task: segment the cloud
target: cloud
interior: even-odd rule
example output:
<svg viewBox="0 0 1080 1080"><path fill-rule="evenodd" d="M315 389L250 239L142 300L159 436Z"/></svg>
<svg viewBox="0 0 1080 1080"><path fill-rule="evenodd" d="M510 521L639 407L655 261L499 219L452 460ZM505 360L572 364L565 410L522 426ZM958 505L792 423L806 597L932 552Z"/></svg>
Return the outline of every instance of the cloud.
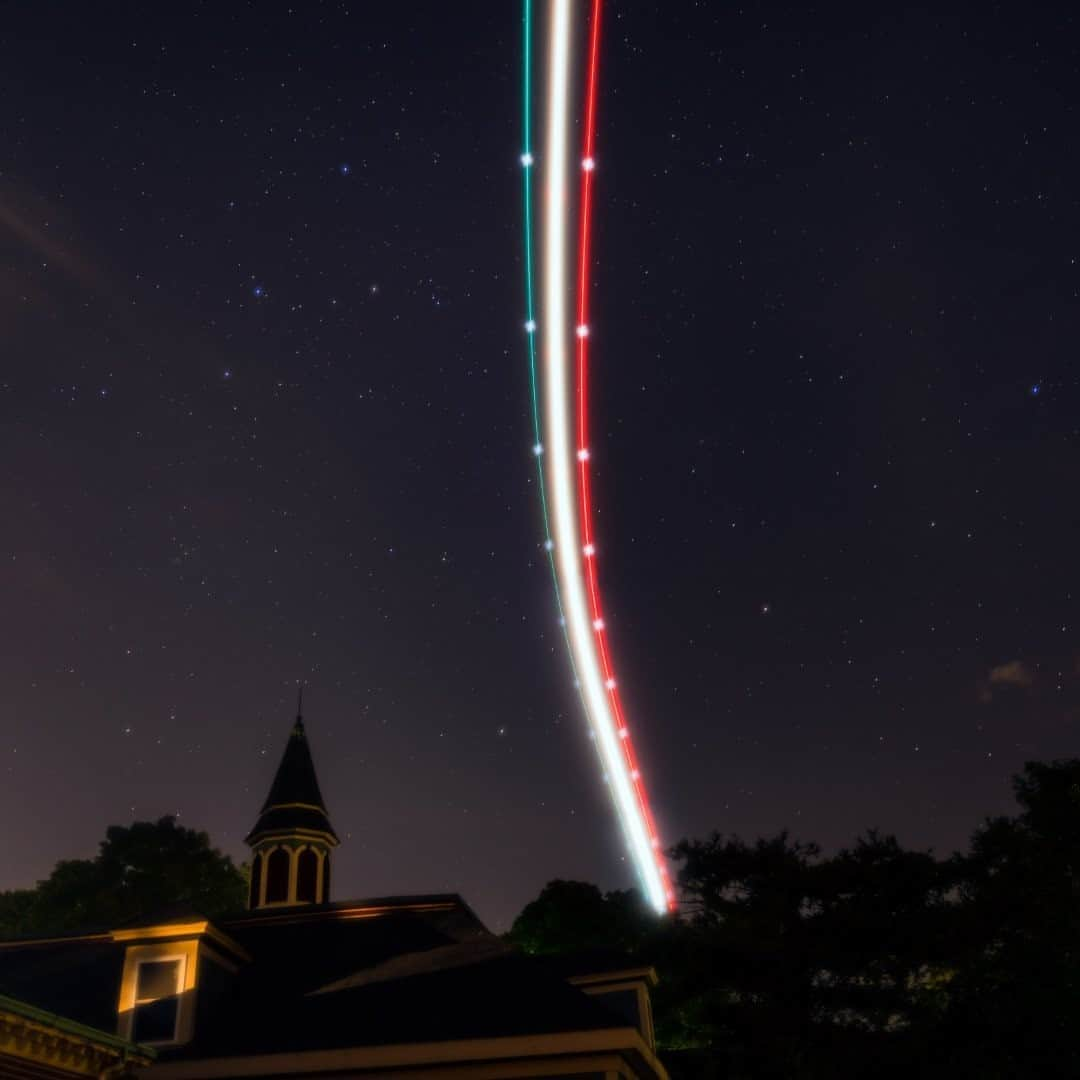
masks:
<svg viewBox="0 0 1080 1080"><path fill-rule="evenodd" d="M17 208L10 189L5 188L0 197L0 234L6 234L25 246L44 265L56 265L82 282L92 282L96 276L91 265L55 236L55 231L49 225L57 216L54 209L42 200L32 198L27 191L20 192L19 201L25 205L23 209Z"/></svg>
<svg viewBox="0 0 1080 1080"><path fill-rule="evenodd" d="M1034 681L1034 674L1028 666L1021 660L1013 660L990 668L988 675L988 682L993 685L1010 685L1020 687L1030 687Z"/></svg>
<svg viewBox="0 0 1080 1080"><path fill-rule="evenodd" d="M66 206L43 198L25 185L18 185L4 177L0 185L0 242L12 252L21 252L33 274L23 273L18 276L18 294L42 290L50 296L55 286L53 275L57 273L119 308L127 307L131 301L124 290L120 288L115 274L107 269L105 262L82 237Z"/></svg>

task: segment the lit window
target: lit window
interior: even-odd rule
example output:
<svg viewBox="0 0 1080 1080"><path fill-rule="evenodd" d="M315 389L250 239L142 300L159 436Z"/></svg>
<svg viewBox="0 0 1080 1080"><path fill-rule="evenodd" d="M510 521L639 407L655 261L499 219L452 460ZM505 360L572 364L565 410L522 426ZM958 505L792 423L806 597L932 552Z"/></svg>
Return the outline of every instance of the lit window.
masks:
<svg viewBox="0 0 1080 1080"><path fill-rule="evenodd" d="M208 924L204 922L117 930L111 932L117 941L131 941L173 936L164 932L174 930L187 939L160 943L152 942L128 945L125 951L117 1009L118 1017L117 1035L128 1041L165 1045L180 1045L191 1040L195 1019L195 996L199 969L200 935Z"/></svg>
<svg viewBox="0 0 1080 1080"><path fill-rule="evenodd" d="M171 1042L176 1041L183 968L183 958L141 961L137 966L131 1037L134 1042L151 1043Z"/></svg>

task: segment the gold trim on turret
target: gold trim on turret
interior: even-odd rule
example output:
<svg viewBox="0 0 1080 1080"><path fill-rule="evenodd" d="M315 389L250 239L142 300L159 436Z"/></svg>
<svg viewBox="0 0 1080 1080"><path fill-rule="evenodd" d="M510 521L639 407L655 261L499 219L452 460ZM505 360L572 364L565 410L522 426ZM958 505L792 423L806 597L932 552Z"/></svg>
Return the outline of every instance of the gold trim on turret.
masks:
<svg viewBox="0 0 1080 1080"><path fill-rule="evenodd" d="M324 814L326 813L326 808L318 804L303 802L286 802L282 803L273 803L265 806L263 812L268 812L272 810L289 809L307 809L317 811Z"/></svg>
<svg viewBox="0 0 1080 1080"><path fill-rule="evenodd" d="M295 838L299 840L319 840L331 847L337 846L341 842L332 834L323 830L317 830L300 827L279 828L272 828L250 835L248 842L249 846L255 849L261 844L271 841L276 842L282 842Z"/></svg>

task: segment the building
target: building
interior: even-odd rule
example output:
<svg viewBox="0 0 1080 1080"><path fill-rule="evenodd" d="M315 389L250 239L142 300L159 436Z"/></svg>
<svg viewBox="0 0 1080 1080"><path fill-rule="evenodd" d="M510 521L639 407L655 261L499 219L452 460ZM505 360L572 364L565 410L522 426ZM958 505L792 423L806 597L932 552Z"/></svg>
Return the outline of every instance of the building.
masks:
<svg viewBox="0 0 1080 1080"><path fill-rule="evenodd" d="M22 1008L54 1023L102 1040L99 1076L127 1068L150 1080L210 1080L245 1077L373 1077L408 1075L416 1080L515 1077L666 1078L656 1055L649 996L655 973L608 963L554 965L516 953L488 931L459 895L448 894L333 901L330 868L338 841L320 790L302 717L297 717L265 804L246 840L253 852L248 911L212 922L193 910L173 909L133 924L46 939L0 942L0 992L11 993ZM0 1077L47 1075L6 1070L0 1057ZM0 1033L6 1023L0 1002Z"/></svg>
<svg viewBox="0 0 1080 1080"><path fill-rule="evenodd" d="M154 1059L154 1052L102 1031L94 1029L0 994L0 1077L22 1080L80 1080L129 1075L135 1066L148 1066Z"/></svg>

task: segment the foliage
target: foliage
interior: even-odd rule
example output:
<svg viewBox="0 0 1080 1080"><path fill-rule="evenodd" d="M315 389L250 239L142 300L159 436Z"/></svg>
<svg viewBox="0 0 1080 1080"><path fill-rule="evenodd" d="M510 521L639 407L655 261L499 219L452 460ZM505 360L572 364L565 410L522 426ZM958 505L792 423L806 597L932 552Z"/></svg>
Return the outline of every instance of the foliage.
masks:
<svg viewBox="0 0 1080 1080"><path fill-rule="evenodd" d="M33 932L35 923L33 913L37 892L33 889L20 889L0 892L0 937L22 936Z"/></svg>
<svg viewBox="0 0 1080 1080"><path fill-rule="evenodd" d="M687 936L680 953L680 991L676 1018L664 1018L661 1028L668 1040L691 1046L720 1042L729 1046L742 1041L801 1046L812 1013L813 941L805 916L815 908L815 880L811 870L818 848L793 841L784 833L749 845L736 838L716 834L703 841L682 841L671 854L681 865L679 880L687 913Z"/></svg>
<svg viewBox="0 0 1080 1080"><path fill-rule="evenodd" d="M1076 1018L1080 1013L1080 760L1028 764L1013 784L1022 812L1016 817L987 820L975 833L969 854L958 860L960 906L964 915L945 1034L949 1046L970 1040L984 1077L1036 1075L1047 1077L1080 1075L1080 1055L1074 1037Z"/></svg>
<svg viewBox="0 0 1080 1080"><path fill-rule="evenodd" d="M975 831L968 852L945 859L903 848L896 839L871 830L835 855L824 857L815 845L797 842L785 833L751 843L718 834L679 843L672 851L683 901L678 919L651 920L622 893L607 893L581 882L553 882L521 913L511 936L530 952L570 952L603 944L656 967L662 979L653 997L658 1037L674 1068L682 1061L687 1075L745 1077L911 1076L1050 1077L1080 1076L1080 1054L1072 1035L1080 1008L1080 761L1029 763L1013 781L1020 814L987 821Z"/></svg>
<svg viewBox="0 0 1080 1080"><path fill-rule="evenodd" d="M872 1032L896 1032L935 1018L945 1006L944 990L954 953L956 912L949 899L955 884L955 866L937 861L930 853L903 850L895 838L872 831L816 868L821 907L813 928L817 940L815 981L819 991L818 1018Z"/></svg>
<svg viewBox="0 0 1080 1080"><path fill-rule="evenodd" d="M593 884L556 879L548 883L537 898L526 906L513 924L508 937L525 952L533 954L557 954L602 949L629 953L640 947L643 940L652 930L654 921L636 893L631 891L615 891L604 894Z"/></svg>
<svg viewBox="0 0 1080 1080"><path fill-rule="evenodd" d="M243 908L246 894L245 872L234 865L230 857L213 848L206 833L178 826L173 817L164 817L156 822L136 822L129 826L110 826L94 860L63 860L35 888L0 893L0 938L96 927L113 927L172 906L185 906L208 917Z"/></svg>

